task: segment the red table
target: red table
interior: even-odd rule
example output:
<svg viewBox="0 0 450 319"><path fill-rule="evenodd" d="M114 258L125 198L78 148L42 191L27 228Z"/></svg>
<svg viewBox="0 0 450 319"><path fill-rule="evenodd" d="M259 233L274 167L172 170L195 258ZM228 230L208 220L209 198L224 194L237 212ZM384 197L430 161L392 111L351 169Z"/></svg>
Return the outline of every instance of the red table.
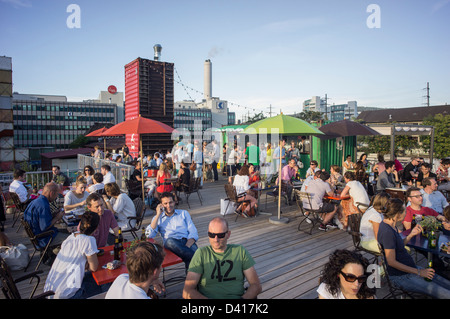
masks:
<svg viewBox="0 0 450 319"><path fill-rule="evenodd" d="M104 254L98 257L99 265L98 270L92 273L94 279L98 285L100 285L112 282L120 275L128 272L126 265L126 254L121 252L121 260L122 264L119 268L112 270L106 269L101 267L114 260L114 254L112 254L114 246L112 245L110 246L102 247ZM170 251L164 248L166 254L164 260L162 264L162 268L170 266L183 262L182 259ZM125 248L129 246L132 242L125 242L124 245ZM154 242L154 239L148 239L149 242Z"/></svg>

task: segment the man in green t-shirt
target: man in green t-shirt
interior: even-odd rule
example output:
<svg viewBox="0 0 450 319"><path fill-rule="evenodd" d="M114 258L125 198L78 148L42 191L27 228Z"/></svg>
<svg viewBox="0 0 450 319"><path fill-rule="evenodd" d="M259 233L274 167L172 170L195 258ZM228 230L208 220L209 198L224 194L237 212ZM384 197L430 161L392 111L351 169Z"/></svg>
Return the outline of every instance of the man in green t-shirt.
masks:
<svg viewBox="0 0 450 319"><path fill-rule="evenodd" d="M249 253L243 246L234 244L226 244L231 233L228 227L227 221L221 217L216 217L209 223L208 234L210 246L203 247L198 249L191 260L183 291L183 299L202 299L206 298L219 299L255 299L262 290L259 278L254 267L255 262ZM244 282L245 278L249 284L248 290L244 290Z"/></svg>
<svg viewBox="0 0 450 319"><path fill-rule="evenodd" d="M250 142L249 143L249 144L245 151L245 158L247 159L247 163L249 164L253 164L254 165L256 170L259 170L260 152L260 148Z"/></svg>

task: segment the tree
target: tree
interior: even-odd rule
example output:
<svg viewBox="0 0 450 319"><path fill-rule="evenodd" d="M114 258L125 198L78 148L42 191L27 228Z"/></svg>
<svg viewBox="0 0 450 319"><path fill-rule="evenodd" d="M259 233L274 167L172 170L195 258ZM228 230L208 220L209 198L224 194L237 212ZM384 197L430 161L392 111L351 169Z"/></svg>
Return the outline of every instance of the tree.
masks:
<svg viewBox="0 0 450 319"><path fill-rule="evenodd" d="M444 158L450 156L450 115L436 114L434 117L431 115L425 118L423 122L424 125L434 126L435 129L434 134L434 158ZM423 148L427 151L430 151L431 141L430 136L426 136L421 139Z"/></svg>
<svg viewBox="0 0 450 319"><path fill-rule="evenodd" d="M321 112L306 110L301 112L300 113L295 115L295 117L299 118L309 123L313 122L317 122L323 119L323 115Z"/></svg>
<svg viewBox="0 0 450 319"><path fill-rule="evenodd" d="M245 124L249 124L249 125L256 122L266 118L266 116L264 116L263 112L259 112L261 113L256 114L252 117L249 117L245 123Z"/></svg>
<svg viewBox="0 0 450 319"><path fill-rule="evenodd" d="M70 143L69 147L73 149L82 147L89 143L89 138L83 135L79 135L75 140Z"/></svg>

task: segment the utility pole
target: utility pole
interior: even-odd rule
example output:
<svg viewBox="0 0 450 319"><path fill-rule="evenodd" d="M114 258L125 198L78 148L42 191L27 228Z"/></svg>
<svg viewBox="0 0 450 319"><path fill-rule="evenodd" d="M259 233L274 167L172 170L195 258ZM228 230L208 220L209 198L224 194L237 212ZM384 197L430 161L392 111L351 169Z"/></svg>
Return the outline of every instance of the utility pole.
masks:
<svg viewBox="0 0 450 319"><path fill-rule="evenodd" d="M427 87L423 89L426 90L427 90L427 95L423 97L426 97L427 98L427 102L426 103L429 108L430 104L430 95L429 90L430 92L429 83L428 81L427 83Z"/></svg>
<svg viewBox="0 0 450 319"><path fill-rule="evenodd" d="M270 103L269 110L269 117L272 117L272 106Z"/></svg>

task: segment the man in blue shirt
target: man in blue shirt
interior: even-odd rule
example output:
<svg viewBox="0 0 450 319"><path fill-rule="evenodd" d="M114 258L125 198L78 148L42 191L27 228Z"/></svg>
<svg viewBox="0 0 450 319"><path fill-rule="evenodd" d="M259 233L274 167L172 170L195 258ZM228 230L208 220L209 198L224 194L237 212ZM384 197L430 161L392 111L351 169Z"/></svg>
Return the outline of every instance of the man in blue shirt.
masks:
<svg viewBox="0 0 450 319"><path fill-rule="evenodd" d="M423 202L422 206L429 207L437 212L442 215L444 210L449 204L447 200L443 194L438 190L438 186L436 180L433 178L425 178L422 182L423 187L424 187L421 193L423 194Z"/></svg>
<svg viewBox="0 0 450 319"><path fill-rule="evenodd" d="M53 202L58 196L60 188L56 183L50 182L44 186L43 194L29 204L24 212L24 219L30 226L34 234L37 235L45 231L54 230L53 235L39 239L38 243L40 247L45 247L52 236L54 239L51 246L55 246L61 243L69 234L59 233L57 228L54 225L64 216L64 210L59 211L55 216L52 216L50 206L50 202Z"/></svg>
<svg viewBox="0 0 450 319"><path fill-rule="evenodd" d="M184 210L175 209L174 194L165 191L160 198L161 202L156 209L156 214L153 218L150 224L146 229L146 236L149 238L153 238L159 232L163 240L164 247L168 249L181 258L184 262L187 270L192 257L197 249L196 241L198 240L198 232L188 212Z"/></svg>

